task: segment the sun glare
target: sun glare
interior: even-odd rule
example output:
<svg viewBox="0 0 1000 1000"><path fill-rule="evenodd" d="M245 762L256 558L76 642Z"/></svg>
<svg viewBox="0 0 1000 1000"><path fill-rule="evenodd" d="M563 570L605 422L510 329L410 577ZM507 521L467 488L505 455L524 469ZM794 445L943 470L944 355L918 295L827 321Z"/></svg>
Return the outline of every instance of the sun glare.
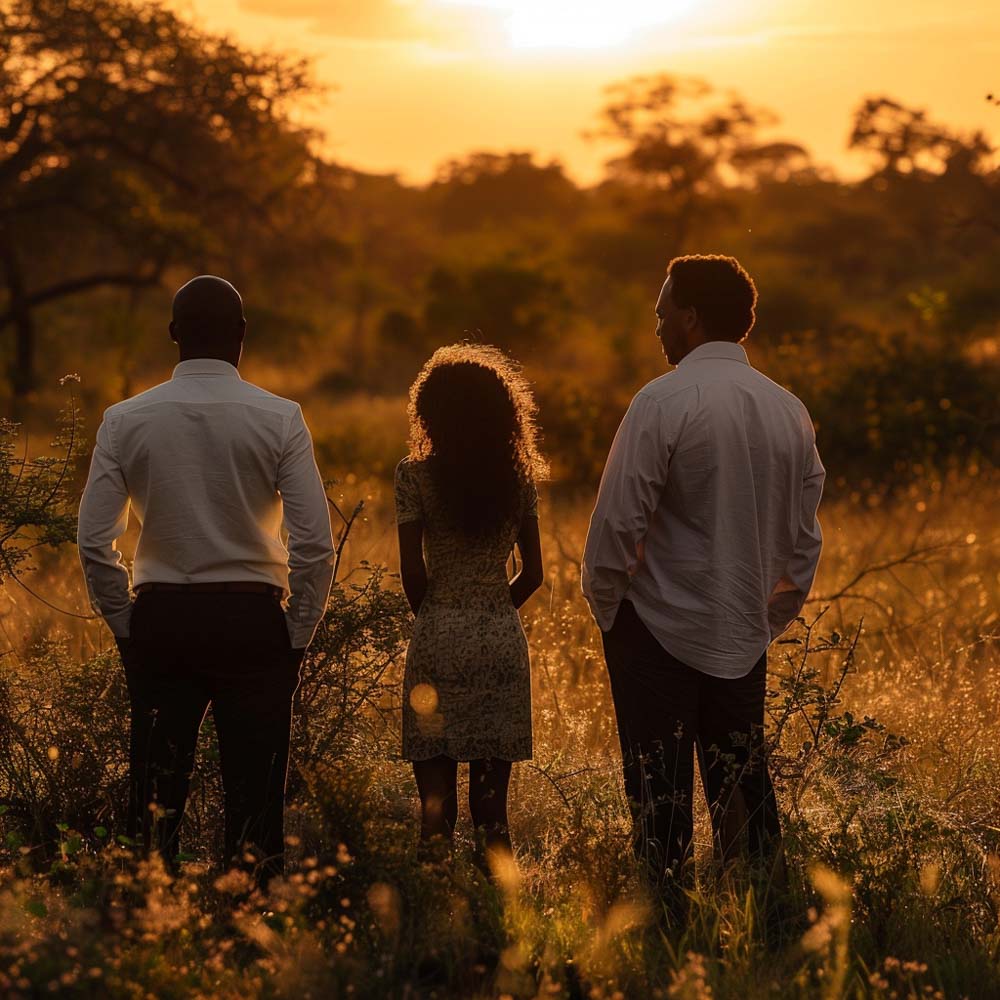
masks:
<svg viewBox="0 0 1000 1000"><path fill-rule="evenodd" d="M693 5L694 0L579 0L570 3L564 0L450 0L456 4L494 9L503 17L511 46L515 48L566 48L591 49L611 47L628 41L643 29L666 23Z"/></svg>

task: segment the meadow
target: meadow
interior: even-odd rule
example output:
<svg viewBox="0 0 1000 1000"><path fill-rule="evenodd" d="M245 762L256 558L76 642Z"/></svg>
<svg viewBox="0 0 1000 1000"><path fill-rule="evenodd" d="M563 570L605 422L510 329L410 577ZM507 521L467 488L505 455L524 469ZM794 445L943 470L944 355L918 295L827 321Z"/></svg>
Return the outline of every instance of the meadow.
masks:
<svg viewBox="0 0 1000 1000"><path fill-rule="evenodd" d="M776 116L715 82L662 72L612 81L582 129L607 155L603 177L586 186L532 149L460 148L425 185L335 160L338 138L304 124L324 92L308 59L245 45L156 0L0 0L0 410L20 426L0 419L0 997L575 998L995 998L1000 996L1000 709L997 400L1000 396L1000 167L988 135L940 120L902 93L862 94L842 133L861 170L842 176L774 128ZM686 932L665 936L633 866L615 726L598 634L579 592L578 562L606 449L633 392L664 369L652 332L652 308L670 258L695 251L735 254L761 292L749 358L808 405L829 479L821 515L826 542L812 601L770 656L769 740L791 875L783 925L770 926L747 872L715 869L704 806L696 828L699 873ZM173 879L123 837L128 712L121 665L107 629L89 614L73 539L86 461L103 408L168 377L175 356L166 334L172 292L198 272L228 276L243 293L248 324L243 377L302 402L341 537L337 581L298 689L288 794L289 876L262 899L239 874L218 870L222 796L212 718L206 720L184 831L184 873ZM516 868L483 878L464 811L450 867L426 867L416 858L417 800L409 765L399 760L400 677L410 620L396 572L391 475L407 438L404 391L434 348L466 338L496 344L522 362L536 393L553 480L542 488L541 523L547 582L523 611L533 660L534 760L515 766L511 796ZM79 411L45 451L70 392ZM998 100L971 91L969 100L994 117Z"/></svg>
<svg viewBox="0 0 1000 1000"><path fill-rule="evenodd" d="M5 996L222 997L994 997L1000 994L1000 780L997 539L991 515L996 480L966 472L915 483L894 495L848 495L828 501L822 511L826 543L816 588L803 620L771 649L769 733L790 862L789 922L769 930L746 873L715 870L703 806L696 831L699 876L688 930L680 937L662 933L632 864L614 720L596 629L579 594L578 560L587 525L587 498L547 489L541 506L547 583L523 613L533 658L534 761L515 766L511 794L516 866L489 883L475 865L467 814L461 815L453 863L442 871L416 858L417 800L409 766L398 759L399 681L409 617L395 579L390 483L350 476L330 488L346 538L330 607L306 661L289 786L289 875L264 899L242 877L210 866L220 835L221 802L211 721L206 722L185 834L183 876L172 880L155 861L141 862L119 832L128 715L117 655L96 623L73 623L7 581L2 627L11 648L3 658L0 987ZM71 546L23 578L54 605L85 608Z"/></svg>

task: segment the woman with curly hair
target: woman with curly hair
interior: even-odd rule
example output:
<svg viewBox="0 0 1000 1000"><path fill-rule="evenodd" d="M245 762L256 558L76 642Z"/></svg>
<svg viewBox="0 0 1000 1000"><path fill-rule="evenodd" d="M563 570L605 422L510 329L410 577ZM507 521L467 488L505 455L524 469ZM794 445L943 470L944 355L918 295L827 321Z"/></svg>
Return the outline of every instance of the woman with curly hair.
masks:
<svg viewBox="0 0 1000 1000"><path fill-rule="evenodd" d="M535 405L528 385L513 362L494 347L461 343L438 349L423 367L409 393L410 453L396 468L395 493L402 586L417 619L406 658L403 705L403 757L412 761L421 803L421 845L436 837L449 844L457 817L457 768L460 761L469 761L469 805L479 844L486 854L511 851L507 817L507 794L512 762L531 758L532 746L529 656L518 610L543 581L535 483L547 470L536 446ZM516 543L521 570L510 580L506 565Z"/></svg>

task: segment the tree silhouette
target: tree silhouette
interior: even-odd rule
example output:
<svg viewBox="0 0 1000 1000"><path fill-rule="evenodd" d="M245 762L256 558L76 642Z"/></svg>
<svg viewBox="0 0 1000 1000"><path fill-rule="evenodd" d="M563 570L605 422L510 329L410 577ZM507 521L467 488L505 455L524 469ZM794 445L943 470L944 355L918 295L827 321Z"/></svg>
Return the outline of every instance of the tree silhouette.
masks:
<svg viewBox="0 0 1000 1000"><path fill-rule="evenodd" d="M601 126L588 135L592 138L610 139L627 145L624 154L607 161L610 178L643 189L660 199L670 219L676 244L680 247L686 241L698 202L729 184L753 184L768 176L783 178L809 162L805 149L791 142L761 142L759 131L778 122L768 110L752 107L736 94L720 94L710 84L698 79L663 74L652 76L637 76L606 89L610 99L601 112Z"/></svg>
<svg viewBox="0 0 1000 1000"><path fill-rule="evenodd" d="M449 160L441 166L428 194L437 202L441 222L450 230L468 230L487 224L509 225L512 219L547 219L567 217L581 202L580 192L565 175L560 163L536 164L531 152L513 152L503 153L475 152L464 158Z"/></svg>
<svg viewBox="0 0 1000 1000"><path fill-rule="evenodd" d="M131 4L125 0L5 0L0 9L0 274L7 302L0 301L0 331L14 329L10 376L15 396L27 394L35 384L36 310L77 293L106 286L141 287L155 284L171 263L209 258L237 234L246 239L251 225L265 225L281 194L298 183L309 163L309 133L291 123L285 113L290 101L312 91L306 64L283 56L248 52L225 38L203 33L156 3Z"/></svg>
<svg viewBox="0 0 1000 1000"><path fill-rule="evenodd" d="M889 180L910 174L941 173L948 169L971 173L978 172L992 147L980 131L965 137L928 119L926 111L907 107L894 99L882 96L866 99L855 114L848 148L866 151L874 156L877 175Z"/></svg>

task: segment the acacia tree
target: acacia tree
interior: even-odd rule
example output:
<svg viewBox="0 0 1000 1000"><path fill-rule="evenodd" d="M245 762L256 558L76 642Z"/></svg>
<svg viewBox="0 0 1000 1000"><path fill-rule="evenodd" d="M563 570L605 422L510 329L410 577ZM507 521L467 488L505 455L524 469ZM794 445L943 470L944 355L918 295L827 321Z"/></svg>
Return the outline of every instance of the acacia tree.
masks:
<svg viewBox="0 0 1000 1000"><path fill-rule="evenodd" d="M255 227L268 227L283 196L309 174L311 133L289 120L290 103L315 91L306 63L280 55L245 50L224 37L207 34L156 3L133 4L127 0L0 0L0 334L12 329L10 377L15 397L29 393L35 382L36 310L82 291L110 286L137 288L156 284L167 267L180 261L204 263L218 256L228 239L253 237Z"/></svg>
<svg viewBox="0 0 1000 1000"><path fill-rule="evenodd" d="M928 119L926 111L908 107L893 99L883 96L866 99L855 112L849 147L870 153L875 161L875 176L891 179L909 175L939 174L949 171L970 174L984 173L987 168L987 159L994 149L981 130L965 135Z"/></svg>
<svg viewBox="0 0 1000 1000"><path fill-rule="evenodd" d="M662 207L662 214L670 220L676 244L681 247L686 240L699 202L730 184L754 184L766 177L785 179L808 166L807 151L792 142L762 142L759 131L778 122L772 112L751 106L736 94L720 94L710 84L698 79L661 74L635 77L608 87L609 100L600 113L601 125L588 136L625 144L625 153L608 161L609 178L651 193Z"/></svg>

